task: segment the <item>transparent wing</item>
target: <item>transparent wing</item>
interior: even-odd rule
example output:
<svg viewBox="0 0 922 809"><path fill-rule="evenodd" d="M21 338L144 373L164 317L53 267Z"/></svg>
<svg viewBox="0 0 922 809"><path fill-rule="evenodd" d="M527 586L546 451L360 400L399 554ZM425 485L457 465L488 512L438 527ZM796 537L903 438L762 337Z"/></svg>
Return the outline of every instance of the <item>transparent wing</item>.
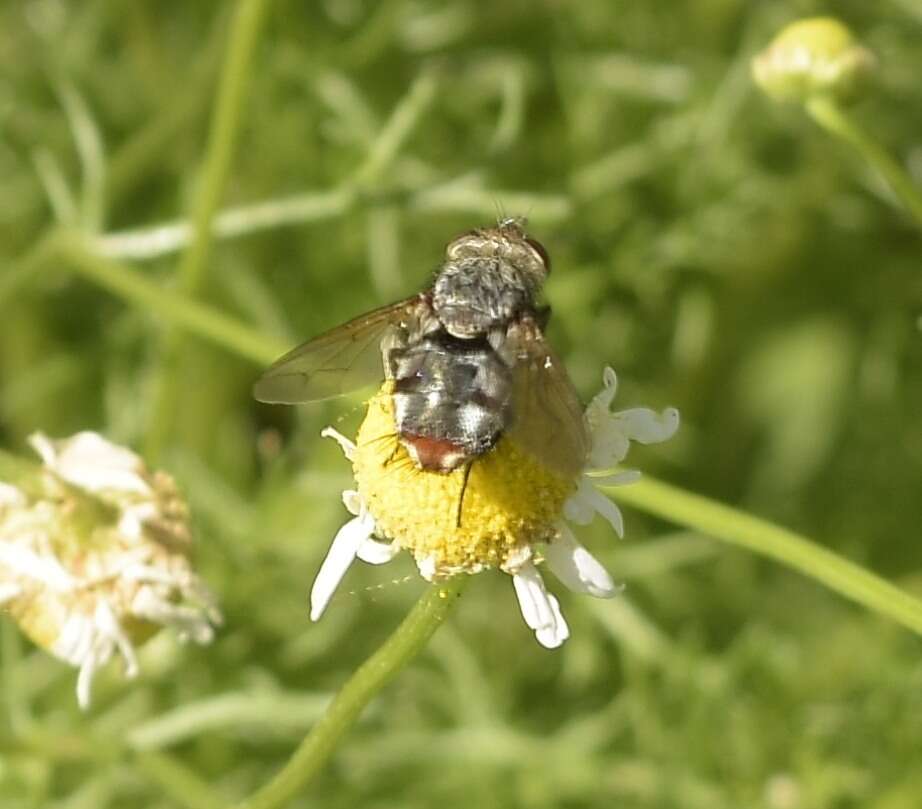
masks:
<svg viewBox="0 0 922 809"><path fill-rule="evenodd" d="M550 347L537 324L529 317L512 326L507 337L515 354L516 361L513 370L512 424L507 433L514 443L534 456L552 471L569 478L576 478L584 467L589 447L589 441L582 407L562 362Z"/></svg>
<svg viewBox="0 0 922 809"><path fill-rule="evenodd" d="M269 403L291 404L321 400L338 396L384 379L383 353L387 343L412 329L426 306L424 296L417 296L374 310L318 336L294 349L275 362L254 385L253 394L257 400Z"/></svg>

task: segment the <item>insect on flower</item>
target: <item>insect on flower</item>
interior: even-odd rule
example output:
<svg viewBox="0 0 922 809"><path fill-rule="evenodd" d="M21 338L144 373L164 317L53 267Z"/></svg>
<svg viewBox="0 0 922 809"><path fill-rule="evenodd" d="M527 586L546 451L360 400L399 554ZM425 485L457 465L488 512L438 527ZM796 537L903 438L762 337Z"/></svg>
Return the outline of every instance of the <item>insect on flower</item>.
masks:
<svg viewBox="0 0 922 809"><path fill-rule="evenodd" d="M606 371L606 386L585 414L565 370L543 334L551 311L538 300L551 265L544 247L525 233L523 219L503 219L494 227L471 231L451 241L431 286L419 294L361 316L306 343L279 359L256 383L253 395L262 402L291 404L326 399L384 379L378 394L372 398L355 443L329 428L323 434L337 439L353 466L358 490L343 492L344 504L355 517L339 531L312 589L312 618L317 621L353 559L382 564L404 548L412 553L422 576L431 581L496 566L512 576L524 617L543 646L558 646L569 634L555 598L546 591L535 564L543 559L570 588L606 598L617 591L604 569L577 541L561 518L584 524L601 512L620 534L620 513L582 475L588 470L607 470L625 457L630 439L646 443L667 439L679 424L674 409L659 415L644 409L614 415L607 410L616 390L614 372Z"/></svg>
<svg viewBox="0 0 922 809"><path fill-rule="evenodd" d="M338 395L382 378L391 379L396 434L417 468L445 473L464 467L490 451L504 433L550 468L569 476L581 468L588 446L580 404L563 367L543 336L550 309L538 306L537 297L551 267L545 248L525 234L520 219L504 219L494 228L473 231L452 240L431 288L407 299L367 313L300 346L276 362L255 385L254 396L262 402L290 404L320 400Z"/></svg>

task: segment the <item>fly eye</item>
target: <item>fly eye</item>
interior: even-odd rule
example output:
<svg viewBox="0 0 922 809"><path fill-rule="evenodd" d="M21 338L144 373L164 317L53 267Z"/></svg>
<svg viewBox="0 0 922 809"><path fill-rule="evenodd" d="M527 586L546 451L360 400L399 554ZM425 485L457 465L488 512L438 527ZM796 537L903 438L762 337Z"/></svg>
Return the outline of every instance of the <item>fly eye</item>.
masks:
<svg viewBox="0 0 922 809"><path fill-rule="evenodd" d="M551 260L546 250L542 244L533 238L526 237L525 241L539 256L543 264L548 275L551 273Z"/></svg>

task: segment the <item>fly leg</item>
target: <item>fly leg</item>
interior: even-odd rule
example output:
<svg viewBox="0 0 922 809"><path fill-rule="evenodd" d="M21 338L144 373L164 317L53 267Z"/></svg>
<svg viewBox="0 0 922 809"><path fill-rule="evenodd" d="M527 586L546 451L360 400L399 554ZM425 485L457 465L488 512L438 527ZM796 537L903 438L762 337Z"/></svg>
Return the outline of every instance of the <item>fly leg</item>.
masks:
<svg viewBox="0 0 922 809"><path fill-rule="evenodd" d="M462 514L464 497L468 483L473 461L469 461L464 465L462 481L457 506L455 522L456 528L460 528L462 523Z"/></svg>

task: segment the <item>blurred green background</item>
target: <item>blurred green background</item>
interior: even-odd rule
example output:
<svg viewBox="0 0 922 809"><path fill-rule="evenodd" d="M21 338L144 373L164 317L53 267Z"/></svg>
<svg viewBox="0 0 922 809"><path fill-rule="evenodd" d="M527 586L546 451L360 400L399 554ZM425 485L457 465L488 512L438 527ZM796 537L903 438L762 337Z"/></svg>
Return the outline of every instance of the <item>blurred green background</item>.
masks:
<svg viewBox="0 0 922 809"><path fill-rule="evenodd" d="M879 82L855 111L922 181L922 5L916 0L751 3L740 0L525 2L327 0L311 4L273 0L251 67L242 127L222 206L242 207L243 234L219 237L208 262L201 300L291 344L427 283L450 237L505 214L524 214L553 257L551 334L585 399L599 388L604 363L621 375L620 405L679 406L684 428L668 445L634 452L633 466L796 529L921 594L922 388L920 235L856 156L812 125L799 109L774 106L752 87L747 63L783 23L809 13L840 15L880 58ZM373 705L296 807L605 807L913 809L922 803L922 661L917 638L780 567L628 510L626 542L596 524L579 535L626 587L623 597L602 603L558 591L573 637L556 653L539 647L517 613L509 580L498 574L479 575L426 651ZM337 448L317 435L331 420L354 425L359 401L294 409L256 406L248 391L260 367L190 336L181 343L177 413L158 462L180 480L194 509L199 569L222 601L227 623L211 648L181 647L165 632L143 649L141 679L127 684L114 664L96 681L94 709L81 716L73 695L75 673L3 627L4 709L0 724L0 806L52 809L179 806L176 783L195 807L194 772L229 802L257 787L282 763L334 691L400 620L423 588L409 561L352 570L321 624L309 625L309 584L345 512L338 495L351 479ZM148 228L187 217L200 172L234 6L214 3L31 0L0 5L0 425L4 448L26 454L24 438L37 428L58 437L89 428L140 449L155 426L151 400L163 353L164 319L112 297L60 261L30 261L35 246L58 223L82 229L112 256L174 290L179 252L168 242L153 244ZM395 108L409 115L399 149L381 139ZM251 208L270 202L264 228ZM107 237L142 230L139 242Z"/></svg>

